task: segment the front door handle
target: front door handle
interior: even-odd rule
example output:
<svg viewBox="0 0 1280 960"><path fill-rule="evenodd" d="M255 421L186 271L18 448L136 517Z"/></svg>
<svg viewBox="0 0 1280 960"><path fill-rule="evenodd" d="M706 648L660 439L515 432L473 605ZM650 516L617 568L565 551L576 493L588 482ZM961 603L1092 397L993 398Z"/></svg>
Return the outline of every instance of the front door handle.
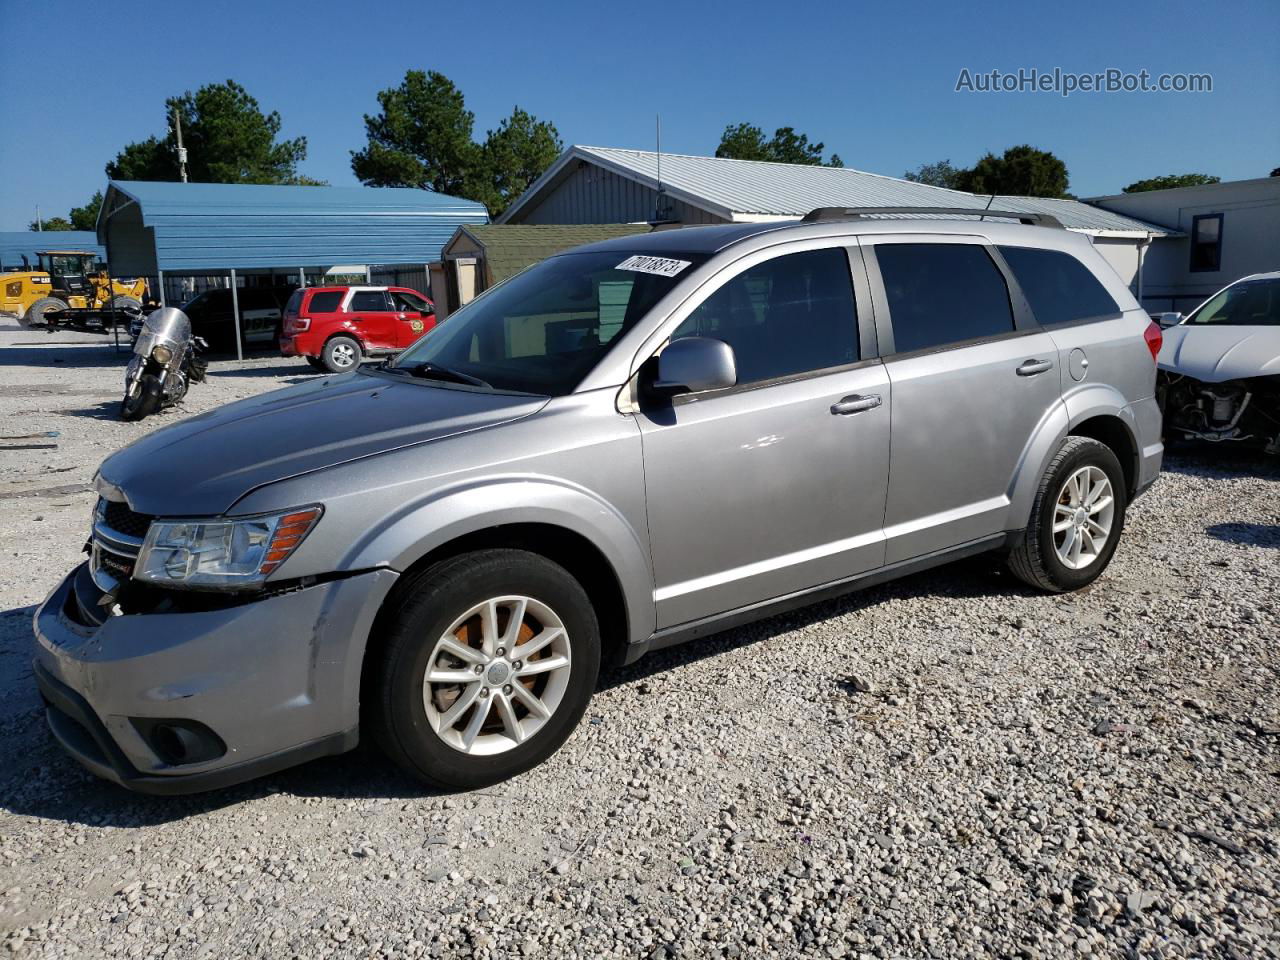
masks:
<svg viewBox="0 0 1280 960"><path fill-rule="evenodd" d="M849 415L872 409L882 404L882 399L880 395L850 395L833 404L829 411L834 415Z"/></svg>
<svg viewBox="0 0 1280 960"><path fill-rule="evenodd" d="M1053 367L1052 361L1048 360L1038 360L1032 359L1024 362L1015 369L1018 376L1031 376L1048 371Z"/></svg>

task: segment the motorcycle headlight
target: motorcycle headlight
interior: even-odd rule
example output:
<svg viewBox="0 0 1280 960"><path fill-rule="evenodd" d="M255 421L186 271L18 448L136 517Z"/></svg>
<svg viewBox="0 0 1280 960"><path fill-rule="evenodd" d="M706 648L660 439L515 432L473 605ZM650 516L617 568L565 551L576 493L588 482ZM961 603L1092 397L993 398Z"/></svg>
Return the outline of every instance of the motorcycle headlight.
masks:
<svg viewBox="0 0 1280 960"><path fill-rule="evenodd" d="M172 357L172 351L169 346L162 344L157 344L152 351L152 355L155 360L162 365L168 364Z"/></svg>
<svg viewBox="0 0 1280 960"><path fill-rule="evenodd" d="M269 515L233 519L152 521L133 573L134 579L171 587L198 589L255 589L282 564L312 529L322 513L322 507L311 506Z"/></svg>

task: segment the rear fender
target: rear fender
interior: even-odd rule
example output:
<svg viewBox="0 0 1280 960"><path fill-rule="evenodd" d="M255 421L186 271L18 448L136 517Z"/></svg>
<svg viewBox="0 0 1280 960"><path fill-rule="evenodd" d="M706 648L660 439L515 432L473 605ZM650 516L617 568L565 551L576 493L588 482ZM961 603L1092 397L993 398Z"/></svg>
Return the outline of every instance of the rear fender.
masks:
<svg viewBox="0 0 1280 960"><path fill-rule="evenodd" d="M646 543L616 509L587 489L553 478L528 475L486 479L436 490L426 499L406 504L360 534L336 568L354 570L388 566L401 573L432 552L460 538L510 524L538 523L564 528L591 542L608 561L622 590L627 612L630 643L649 638L655 629L654 584Z"/></svg>

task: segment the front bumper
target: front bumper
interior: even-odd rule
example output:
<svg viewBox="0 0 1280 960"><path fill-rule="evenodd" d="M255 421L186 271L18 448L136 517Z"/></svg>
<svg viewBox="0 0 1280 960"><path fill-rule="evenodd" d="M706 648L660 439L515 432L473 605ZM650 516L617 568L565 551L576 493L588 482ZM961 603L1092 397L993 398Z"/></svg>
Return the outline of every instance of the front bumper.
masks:
<svg viewBox="0 0 1280 960"><path fill-rule="evenodd" d="M164 794L196 792L226 786L314 758L351 749L358 739L360 669L372 621L398 574L391 570L376 570L212 609L109 616L96 628L77 614L76 580L87 575L82 564L51 593L35 614L36 655L33 666L53 735L68 752L93 773L139 791ZM148 733L157 721L190 722L212 731L224 749L212 758L183 763L166 760Z"/></svg>

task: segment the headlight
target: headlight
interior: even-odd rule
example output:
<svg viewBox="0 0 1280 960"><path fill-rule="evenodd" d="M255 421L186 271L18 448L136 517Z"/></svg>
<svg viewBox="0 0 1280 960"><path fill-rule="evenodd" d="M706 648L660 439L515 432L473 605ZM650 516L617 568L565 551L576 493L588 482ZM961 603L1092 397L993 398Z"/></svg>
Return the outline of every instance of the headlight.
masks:
<svg viewBox="0 0 1280 960"><path fill-rule="evenodd" d="M169 346L158 344L152 349L152 356L159 364L164 365L168 364L172 357L172 352Z"/></svg>
<svg viewBox="0 0 1280 960"><path fill-rule="evenodd" d="M133 574L135 579L167 586L197 589L252 589L261 585L269 574L276 570L303 540L323 512L320 506L312 506L269 515L238 519L153 521L149 529Z"/></svg>

